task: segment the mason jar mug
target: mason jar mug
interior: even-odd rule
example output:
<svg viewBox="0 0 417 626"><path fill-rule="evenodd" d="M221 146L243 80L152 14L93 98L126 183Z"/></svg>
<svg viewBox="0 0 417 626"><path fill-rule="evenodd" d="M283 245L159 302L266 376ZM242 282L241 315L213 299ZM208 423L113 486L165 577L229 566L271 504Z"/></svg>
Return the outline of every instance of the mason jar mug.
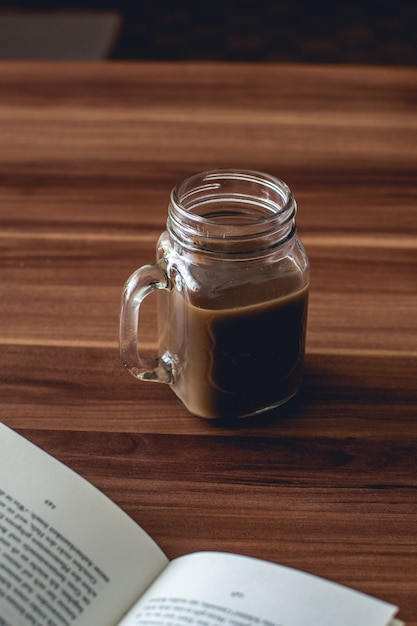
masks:
<svg viewBox="0 0 417 626"><path fill-rule="evenodd" d="M296 232L296 203L292 192L284 182L265 173L235 169L219 169L195 174L177 184L171 194L166 229L158 240L156 261L135 271L126 283L123 293L120 320L120 345L122 362L129 372L138 379L166 383L191 413L204 418L237 418L256 415L285 403L297 393L302 381L308 304L309 270L308 256ZM158 354L153 360L143 359L138 347L139 311L143 299L154 291L157 295L157 308L159 347Z"/></svg>

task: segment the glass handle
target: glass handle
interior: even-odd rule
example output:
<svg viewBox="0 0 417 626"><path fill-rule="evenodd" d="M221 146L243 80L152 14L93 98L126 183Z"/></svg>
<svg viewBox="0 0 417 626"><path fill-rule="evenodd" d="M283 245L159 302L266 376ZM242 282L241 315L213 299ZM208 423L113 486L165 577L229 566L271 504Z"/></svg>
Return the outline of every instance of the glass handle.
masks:
<svg viewBox="0 0 417 626"><path fill-rule="evenodd" d="M166 274L158 263L143 266L134 272L127 281L124 287L121 306L119 335L121 360L124 366L134 377L143 380L167 383L172 382L172 369L170 360L168 355L158 356L152 359L145 359L141 357L138 346L139 324L139 311L144 298L155 291L162 289L168 289L169 282Z"/></svg>

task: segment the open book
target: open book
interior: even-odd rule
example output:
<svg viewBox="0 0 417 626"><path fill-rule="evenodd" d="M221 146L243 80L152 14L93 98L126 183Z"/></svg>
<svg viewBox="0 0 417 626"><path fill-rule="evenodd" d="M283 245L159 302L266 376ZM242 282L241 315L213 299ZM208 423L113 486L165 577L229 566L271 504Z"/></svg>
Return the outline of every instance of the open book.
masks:
<svg viewBox="0 0 417 626"><path fill-rule="evenodd" d="M300 571L244 556L212 552L194 553L169 561L153 540L128 516L103 494L76 473L4 425L0 423L0 626L336 626L397 626L402 623L394 619L396 607L364 594Z"/></svg>

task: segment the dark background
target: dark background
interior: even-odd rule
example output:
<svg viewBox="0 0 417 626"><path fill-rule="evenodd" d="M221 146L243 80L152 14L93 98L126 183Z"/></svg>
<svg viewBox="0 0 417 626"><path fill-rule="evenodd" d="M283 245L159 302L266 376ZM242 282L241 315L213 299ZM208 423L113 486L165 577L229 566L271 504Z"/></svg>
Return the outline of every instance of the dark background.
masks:
<svg viewBox="0 0 417 626"><path fill-rule="evenodd" d="M352 0L340 1L262 0L221 1L217 0L149 1L106 0L90 1L67 2L29 1L2 3L1 8L15 11L88 10L115 11L122 17L121 27L110 53L111 59L200 60L306 62L376 64L413 66L417 64L417 0Z"/></svg>

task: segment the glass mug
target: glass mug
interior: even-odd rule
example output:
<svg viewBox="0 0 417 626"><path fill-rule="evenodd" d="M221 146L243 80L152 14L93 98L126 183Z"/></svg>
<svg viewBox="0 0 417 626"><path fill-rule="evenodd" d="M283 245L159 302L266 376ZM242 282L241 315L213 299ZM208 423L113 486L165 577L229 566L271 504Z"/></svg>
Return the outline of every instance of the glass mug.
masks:
<svg viewBox="0 0 417 626"><path fill-rule="evenodd" d="M137 269L127 281L123 293L120 320L120 346L122 363L137 379L167 383L191 414L205 418L237 418L251 416L279 406L294 396L301 387L308 306L309 260L296 231L296 203L292 192L284 182L265 173L236 169L218 169L197 173L178 183L172 190L166 229L158 240L156 262ZM159 356L152 360L142 358L138 346L139 311L142 302L151 292L157 292Z"/></svg>

